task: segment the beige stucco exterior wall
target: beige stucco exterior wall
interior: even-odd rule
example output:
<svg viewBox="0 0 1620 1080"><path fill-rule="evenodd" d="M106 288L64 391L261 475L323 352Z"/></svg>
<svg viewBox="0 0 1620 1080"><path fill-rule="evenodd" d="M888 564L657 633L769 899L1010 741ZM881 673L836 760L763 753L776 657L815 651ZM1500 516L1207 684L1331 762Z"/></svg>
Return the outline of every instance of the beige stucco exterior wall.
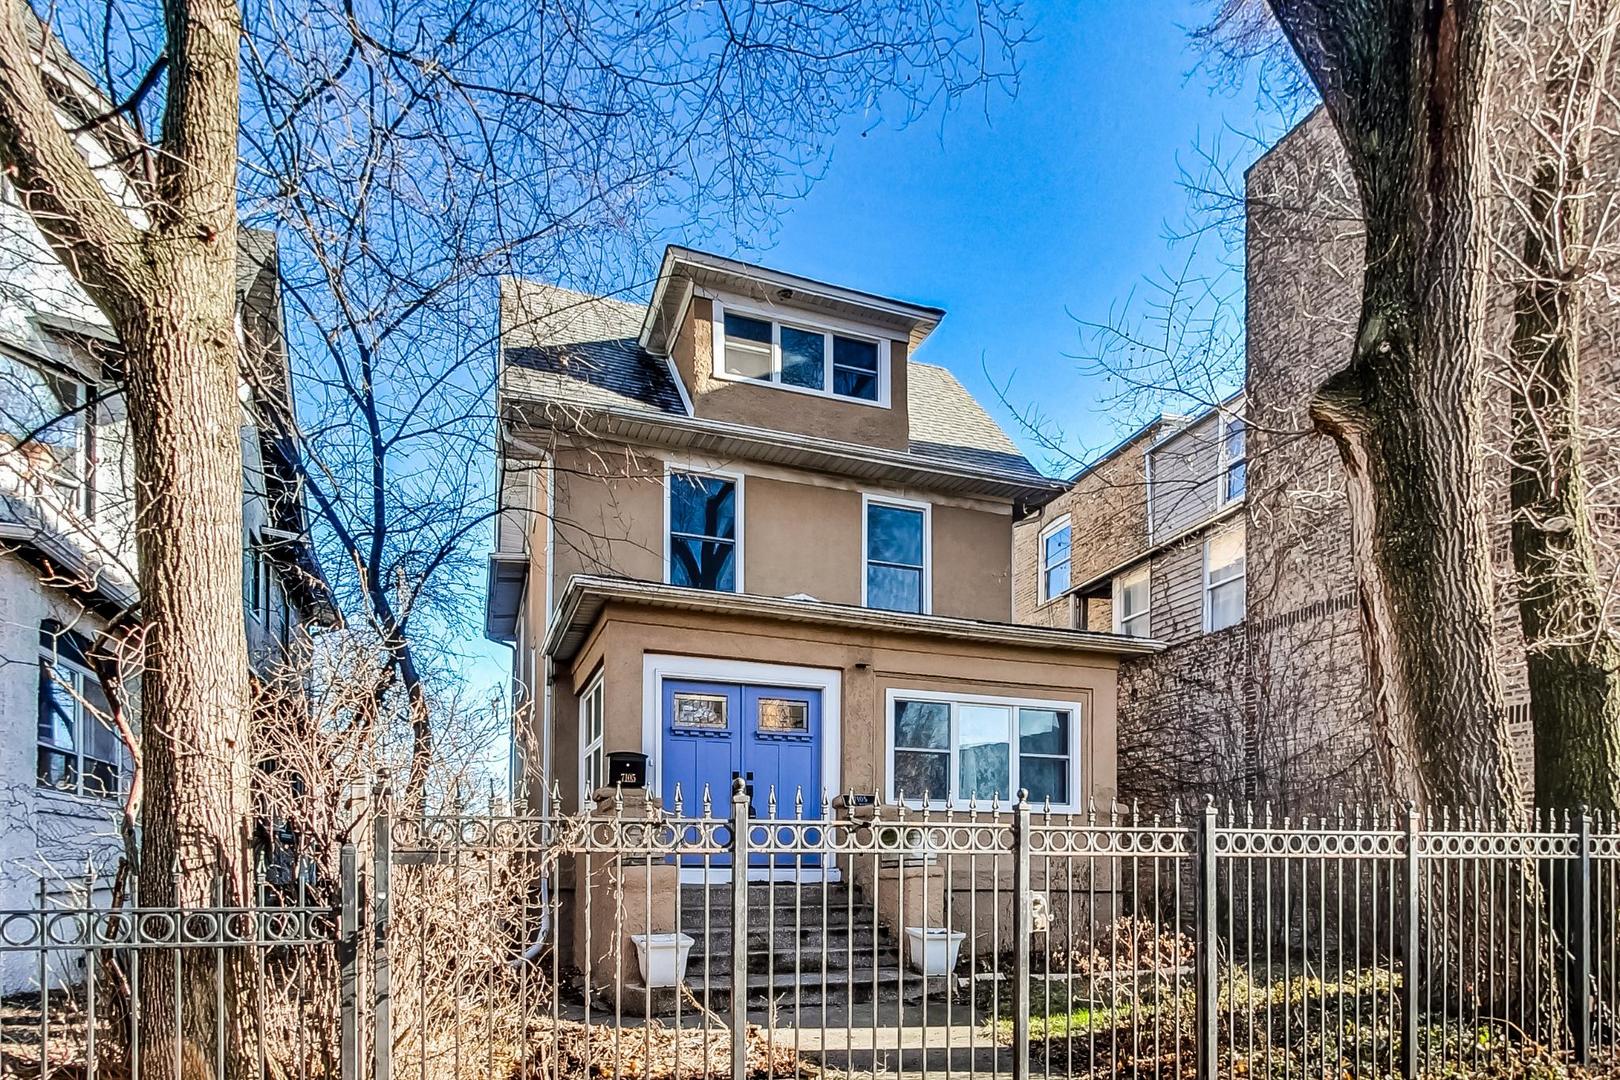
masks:
<svg viewBox="0 0 1620 1080"><path fill-rule="evenodd" d="M746 463L676 461L676 467L717 468L742 477L743 590L751 594L782 596L806 594L826 603L861 604L863 494L929 502L926 493L865 489L829 478L772 469L752 471ZM665 459L652 453L612 448L562 449L556 452L551 530L552 594L556 598L574 574L601 574L659 582L664 581ZM994 504L931 501L932 613L993 621L1010 620L1012 511ZM539 535L531 539L532 580L544 581L546 541L542 512ZM543 593L531 585L530 605L545 603Z"/></svg>
<svg viewBox="0 0 1620 1080"><path fill-rule="evenodd" d="M714 305L709 298L695 297L688 307L670 354L693 402L694 414L700 418L889 449L906 449L909 443L907 359L909 346L905 340L889 339L889 407L800 393L771 386L714 378L714 342L721 337L714 324ZM792 308L775 305L784 317L792 318ZM808 313L800 317L813 324L817 317Z"/></svg>
<svg viewBox="0 0 1620 1080"><path fill-rule="evenodd" d="M600 670L604 679L605 750L643 750L643 657L652 653L829 669L839 673L842 687L840 707L841 771L839 790L883 791L887 738L884 695L893 688L1048 700L1080 704L1081 799L1093 797L1107 803L1118 786L1115 763L1117 659L1108 654L1020 645L1003 645L736 616L719 617L615 603L606 608L591 636L555 685L557 777L567 799L578 800L578 725L572 696Z"/></svg>

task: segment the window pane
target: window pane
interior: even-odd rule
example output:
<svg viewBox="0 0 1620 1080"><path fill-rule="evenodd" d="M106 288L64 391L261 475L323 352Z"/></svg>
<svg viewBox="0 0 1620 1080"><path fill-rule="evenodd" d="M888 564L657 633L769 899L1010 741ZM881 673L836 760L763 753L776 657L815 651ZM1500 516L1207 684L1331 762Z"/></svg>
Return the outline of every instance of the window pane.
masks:
<svg viewBox="0 0 1620 1080"><path fill-rule="evenodd" d="M1230 501L1244 495L1246 488L1246 464L1242 461L1228 467L1227 474L1227 497Z"/></svg>
<svg viewBox="0 0 1620 1080"><path fill-rule="evenodd" d="M878 397L876 376L855 372L835 367L833 392L838 395L870 401L877 401Z"/></svg>
<svg viewBox="0 0 1620 1080"><path fill-rule="evenodd" d="M899 748L948 750L950 744L950 706L944 702L920 701L897 701L895 706L894 745Z"/></svg>
<svg viewBox="0 0 1620 1080"><path fill-rule="evenodd" d="M1071 530L1068 526L1058 530L1046 538L1044 556L1046 566L1051 567L1068 560L1071 546Z"/></svg>
<svg viewBox="0 0 1620 1080"><path fill-rule="evenodd" d="M77 704L70 688L73 676L70 671L59 669L49 661L41 659L37 725L39 741L70 750L75 747L75 719L78 713ZM65 686L63 680L70 681Z"/></svg>
<svg viewBox="0 0 1620 1080"><path fill-rule="evenodd" d="M706 540L683 537L672 537L670 543L671 565L670 581L673 585L723 591L735 591L734 543L730 541Z"/></svg>
<svg viewBox="0 0 1620 1080"><path fill-rule="evenodd" d="M29 468L61 485L66 490L74 490L82 478L79 456L84 436L85 413L75 411L81 399L82 387L78 383L12 358L0 356L0 433L7 445L14 445L22 438L32 433L33 437L22 453Z"/></svg>
<svg viewBox="0 0 1620 1080"><path fill-rule="evenodd" d="M1067 759L1020 757L1020 785L1027 790L1032 802L1039 803L1049 800L1056 805L1069 803L1069 763Z"/></svg>
<svg viewBox="0 0 1620 1080"><path fill-rule="evenodd" d="M782 363L781 380L784 384L820 390L825 388L825 336L819 332L810 332L784 326L780 330Z"/></svg>
<svg viewBox="0 0 1620 1080"><path fill-rule="evenodd" d="M104 797L118 794L120 785L118 765L111 761L98 761L86 757L84 765L85 771L83 779L83 794Z"/></svg>
<svg viewBox="0 0 1620 1080"><path fill-rule="evenodd" d="M876 375L878 369L878 348L876 343L834 336L834 361L837 366L865 371Z"/></svg>
<svg viewBox="0 0 1620 1080"><path fill-rule="evenodd" d="M908 613L922 613L922 571L918 569L901 568L878 565L869 565L867 577L867 606L874 609Z"/></svg>
<svg viewBox="0 0 1620 1080"><path fill-rule="evenodd" d="M37 758L37 782L41 786L73 791L77 786L75 758L73 754L40 747Z"/></svg>
<svg viewBox="0 0 1620 1080"><path fill-rule="evenodd" d="M984 800L997 797L1005 799L1012 797L1010 770L1011 752L1009 741L1010 710L1003 707L963 704L958 709L960 767L959 772L960 783L957 797L963 799L976 798Z"/></svg>
<svg viewBox="0 0 1620 1080"><path fill-rule="evenodd" d="M671 531L680 534L727 539L735 539L735 484L729 480L692 474L675 473L670 475L670 509Z"/></svg>
<svg viewBox="0 0 1620 1080"><path fill-rule="evenodd" d="M909 751L895 751L894 790L898 796L920 800L925 798L942 799L948 798L949 760L948 753Z"/></svg>
<svg viewBox="0 0 1620 1080"><path fill-rule="evenodd" d="M1141 577L1124 583L1121 588L1122 620L1133 618L1145 612L1149 605L1149 589L1150 579L1146 574Z"/></svg>
<svg viewBox="0 0 1620 1080"><path fill-rule="evenodd" d="M761 731L786 732L809 732L809 710L807 702L800 700L761 698L758 702L757 727Z"/></svg>
<svg viewBox="0 0 1620 1080"><path fill-rule="evenodd" d="M727 312L724 319L726 338L769 346L772 340L771 322Z"/></svg>
<svg viewBox="0 0 1620 1080"><path fill-rule="evenodd" d="M724 368L728 374L750 378L769 379L772 373L771 324L765 321L727 313L725 319Z"/></svg>
<svg viewBox="0 0 1620 1080"><path fill-rule="evenodd" d="M1208 541L1206 547L1206 568L1211 581L1218 581L1242 573L1245 551L1243 530L1237 529L1223 534Z"/></svg>
<svg viewBox="0 0 1620 1080"><path fill-rule="evenodd" d="M1070 566L1068 562L1064 561L1046 570L1046 598L1050 599L1063 593L1069 588L1071 579Z"/></svg>
<svg viewBox="0 0 1620 1080"><path fill-rule="evenodd" d="M1063 710L1020 708L1019 715L1020 749L1022 753L1066 755L1070 752L1069 735L1069 713Z"/></svg>
<svg viewBox="0 0 1620 1080"><path fill-rule="evenodd" d="M919 567L923 566L923 515L921 511L875 504L868 505L867 534L868 558L873 561Z"/></svg>
<svg viewBox="0 0 1620 1080"><path fill-rule="evenodd" d="M1235 625L1242 621L1244 613L1244 596L1243 583L1242 578L1211 588L1209 592L1209 600L1211 608L1210 629L1216 630Z"/></svg>

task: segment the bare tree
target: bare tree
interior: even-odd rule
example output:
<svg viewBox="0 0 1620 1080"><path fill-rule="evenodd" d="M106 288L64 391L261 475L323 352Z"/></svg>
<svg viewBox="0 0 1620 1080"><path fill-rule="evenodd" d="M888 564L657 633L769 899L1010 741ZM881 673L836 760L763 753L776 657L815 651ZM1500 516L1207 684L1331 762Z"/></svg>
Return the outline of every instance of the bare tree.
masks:
<svg viewBox="0 0 1620 1080"><path fill-rule="evenodd" d="M1506 196L1508 242L1521 235L1520 249L1504 260L1513 302L1512 335L1504 368L1510 403L1512 544L1534 733L1536 803L1560 809L1620 807L1620 648L1606 614L1608 588L1599 565L1584 447L1592 435L1581 415L1583 312L1613 240L1612 212L1594 183L1594 152L1620 14L1611 4L1589 0L1515 1L1507 4L1502 35L1514 98L1528 104L1525 117L1506 117L1495 125L1498 184Z"/></svg>

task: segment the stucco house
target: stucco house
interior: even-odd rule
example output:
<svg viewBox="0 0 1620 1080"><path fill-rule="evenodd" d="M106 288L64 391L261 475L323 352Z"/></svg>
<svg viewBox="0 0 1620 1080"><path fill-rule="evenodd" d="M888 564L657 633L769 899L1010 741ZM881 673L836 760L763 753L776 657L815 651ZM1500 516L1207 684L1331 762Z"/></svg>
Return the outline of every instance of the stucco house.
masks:
<svg viewBox="0 0 1620 1080"><path fill-rule="evenodd" d="M1061 813L1115 793L1115 694L1120 659L1156 651L1155 641L1079 628L1016 624L1012 600L1014 523L1063 488L1034 468L949 371L917 359L943 311L693 250L669 247L647 303L589 295L521 279L502 284L499 454L503 512L489 569L487 634L514 647L514 793L540 806L554 786L568 811L592 804L612 752L645 753L651 797L696 815L706 789L719 804L737 776L751 782L754 813L766 814L770 796L813 817L840 791L875 795L878 803L961 807L1022 790Z"/></svg>

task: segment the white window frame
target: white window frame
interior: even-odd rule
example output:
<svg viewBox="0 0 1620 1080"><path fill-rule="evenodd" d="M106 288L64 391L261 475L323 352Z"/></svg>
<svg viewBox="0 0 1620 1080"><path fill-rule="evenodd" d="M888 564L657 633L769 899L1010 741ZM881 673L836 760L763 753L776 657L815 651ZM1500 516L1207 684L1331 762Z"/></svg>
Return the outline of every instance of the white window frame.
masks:
<svg viewBox="0 0 1620 1080"><path fill-rule="evenodd" d="M605 691L604 672L600 670L588 681L579 698L579 763L580 809L590 810L590 800L594 790L589 781L589 764L594 757L598 762L598 778L606 776L605 739ZM600 731L593 739L590 735L589 710L592 702L597 712Z"/></svg>
<svg viewBox="0 0 1620 1080"><path fill-rule="evenodd" d="M1246 570L1246 530L1240 525L1235 528L1224 529L1206 538L1202 546L1202 578L1201 599L1203 610L1203 633L1214 633L1213 618L1212 589L1234 582L1240 582L1244 597L1243 617L1231 625L1239 625L1247 617ZM1238 536L1245 547L1245 554L1242 572L1217 582L1211 582L1210 550L1213 544L1232 535Z"/></svg>
<svg viewBox="0 0 1620 1080"><path fill-rule="evenodd" d="M35 790L101 804L121 798L126 793L132 770L127 750L117 732L112 733L119 743L113 763L117 770L116 790L103 794L86 791L84 787L87 734L87 725L101 723L100 719L92 715L83 697L82 680L99 681L97 675L87 667L69 658L60 651L40 643L37 647L36 671L40 681L50 677L44 668L47 661L61 673L73 676L75 681L70 690L76 712L75 745L71 752L75 758L76 785L72 790L39 784L36 760L35 771ZM34 741L37 755L41 748L66 755L70 750L40 738L37 732L39 699L43 697L43 686L36 695L35 715L36 732Z"/></svg>
<svg viewBox="0 0 1620 1080"><path fill-rule="evenodd" d="M882 729L885 746L885 797L888 805L901 805L895 786L895 753L894 720L896 703L900 701L923 701L944 703L950 705L949 779L954 790L957 783L960 761L958 705L983 705L1009 708L1009 775L1012 789L1000 809L1010 811L1016 804L1016 794L1020 787L1019 766L1018 713L1020 708L1066 711L1070 714L1068 768L1070 800L1064 803L1052 803L1053 812L1076 813L1085 803L1082 785L1086 774L1081 759L1086 743L1084 725L1088 722L1082 702L895 688L886 690ZM987 800L972 802L966 799L946 798L915 799L907 796L903 805L913 809L989 809Z"/></svg>
<svg viewBox="0 0 1620 1080"><path fill-rule="evenodd" d="M1037 544L1037 556L1039 567L1039 575L1040 603L1046 604L1065 596L1073 586L1072 544L1073 540L1072 525L1070 515L1064 514L1045 527L1039 534ZM1064 529L1070 529L1070 546L1069 553L1063 561L1068 565L1071 575L1069 585L1061 593L1055 594L1051 592L1049 579L1052 565L1047 562L1046 551L1047 540Z"/></svg>
<svg viewBox="0 0 1620 1080"><path fill-rule="evenodd" d="M1242 416L1229 414L1222 412L1219 428L1219 455L1221 505L1222 509L1242 499L1246 493L1247 474L1246 474L1248 430L1246 422ZM1230 433L1230 426L1234 422L1242 425L1244 441L1244 456L1240 459L1234 460L1228 457L1228 437ZM1245 490L1234 497L1229 489L1229 481L1232 467L1240 462L1245 465Z"/></svg>
<svg viewBox="0 0 1620 1080"><path fill-rule="evenodd" d="M869 553L868 519L870 506L877 505L921 512L923 525L922 546L922 601L920 614L932 614L932 504L863 491L861 513L861 607L868 607Z"/></svg>
<svg viewBox="0 0 1620 1080"><path fill-rule="evenodd" d="M745 473L667 459L664 463L663 520L663 584L671 584L673 567L671 546L672 518L671 496L673 474L684 474L723 479L734 483L735 500L734 511L735 532L734 543L735 558L734 593L745 592L744 566L745 506Z"/></svg>
<svg viewBox="0 0 1620 1080"><path fill-rule="evenodd" d="M1148 632L1144 634L1131 636L1151 637L1152 596L1151 577L1151 562L1136 569L1116 576L1113 583L1112 596L1112 615L1113 633L1123 635L1127 635L1126 620L1123 616L1123 599L1126 588L1144 581L1148 582L1147 603L1143 610L1131 616L1129 621L1146 620Z"/></svg>
<svg viewBox="0 0 1620 1080"><path fill-rule="evenodd" d="M726 298L712 298L712 377L720 381L762 386L863 406L887 409L891 407L891 363L889 339L840 321L823 318L784 317ZM767 323L771 326L771 372L768 380L728 373L725 367L725 314L729 312ZM833 392L833 335L876 345L877 352L877 397L874 401ZM794 330L824 335L824 372L823 389L790 385L782 382L781 328L785 325Z"/></svg>

